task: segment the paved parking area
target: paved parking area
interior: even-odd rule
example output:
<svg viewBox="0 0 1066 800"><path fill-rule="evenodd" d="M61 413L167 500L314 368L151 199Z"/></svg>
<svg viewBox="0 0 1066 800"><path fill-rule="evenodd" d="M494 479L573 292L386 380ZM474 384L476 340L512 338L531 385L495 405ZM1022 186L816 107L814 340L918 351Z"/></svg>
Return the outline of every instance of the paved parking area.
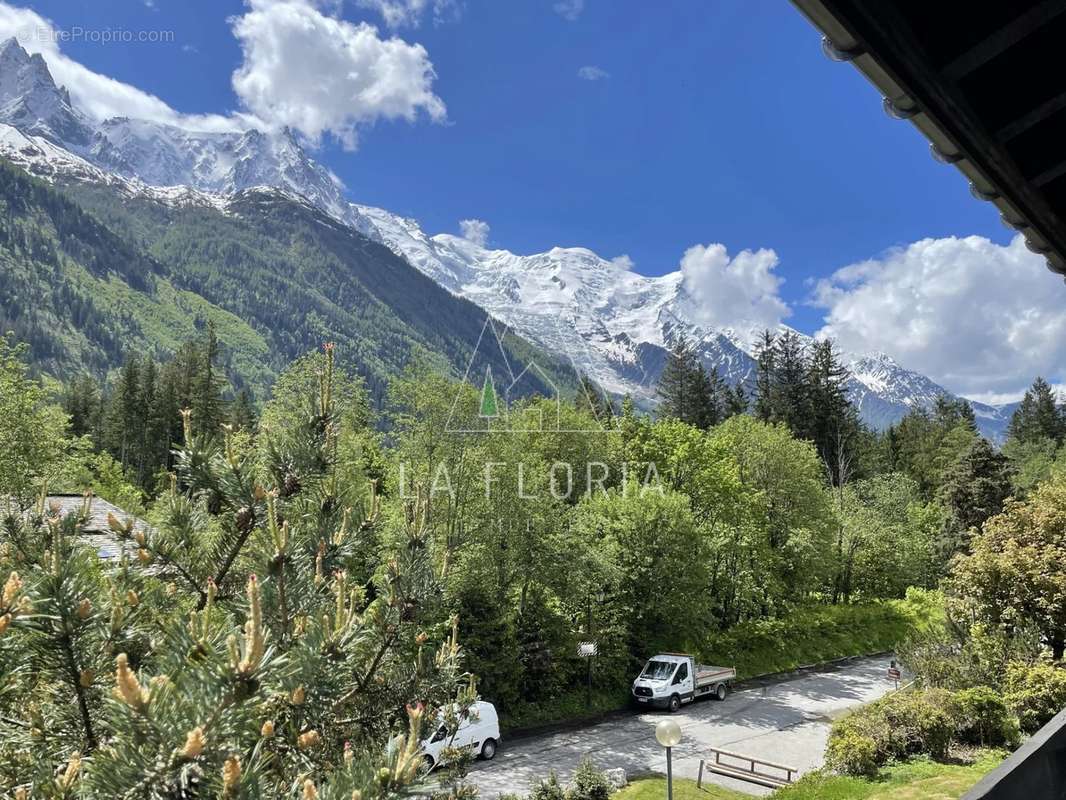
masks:
<svg viewBox="0 0 1066 800"><path fill-rule="evenodd" d="M695 779L701 754L708 745L797 767L801 773L821 766L831 720L849 709L881 697L894 687L887 677L888 656L858 659L832 668L734 692L723 702L703 699L686 706L674 716L682 729L683 741L673 752L674 774ZM665 752L654 739L654 728L667 712L651 712L612 719L582 728L503 742L494 761L474 763L469 779L479 787L482 797L491 800L504 793L527 794L530 784L554 769L564 783L586 754L602 769L624 767L629 775L645 772L665 772ZM770 794L770 789L713 775L710 780L733 789L757 795Z"/></svg>

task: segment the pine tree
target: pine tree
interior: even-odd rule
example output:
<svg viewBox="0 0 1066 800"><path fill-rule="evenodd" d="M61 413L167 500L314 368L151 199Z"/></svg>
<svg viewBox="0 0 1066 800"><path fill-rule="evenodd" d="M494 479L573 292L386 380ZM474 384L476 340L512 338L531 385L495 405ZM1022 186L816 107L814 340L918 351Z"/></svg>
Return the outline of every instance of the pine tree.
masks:
<svg viewBox="0 0 1066 800"><path fill-rule="evenodd" d="M109 399L109 403L107 440L111 453L124 469L136 463L143 438L142 429L145 418L145 412L142 406L141 368L140 361L136 356L130 355L125 362Z"/></svg>
<svg viewBox="0 0 1066 800"><path fill-rule="evenodd" d="M1008 429L1008 438L1023 443L1032 443L1046 439L1061 444L1066 437L1066 411L1059 408L1058 399L1052 387L1041 377L1037 377L1012 416Z"/></svg>
<svg viewBox="0 0 1066 800"><path fill-rule="evenodd" d="M773 390L771 406L772 410L772 420L785 423L798 438L812 439L811 423L813 418L810 392L807 347L795 331L786 331L777 338L775 345Z"/></svg>
<svg viewBox="0 0 1066 800"><path fill-rule="evenodd" d="M99 384L89 373L83 373L74 378L64 392L63 407L70 420L69 427L71 435L76 436L90 435L97 438L100 434L102 405Z"/></svg>
<svg viewBox="0 0 1066 800"><path fill-rule="evenodd" d="M968 428L975 432L977 431L975 414L971 405L966 399L952 397L942 394L937 397L933 405L932 417L934 424L943 430L951 429L960 423L964 423Z"/></svg>
<svg viewBox="0 0 1066 800"><path fill-rule="evenodd" d="M575 397L575 406L580 410L590 413L603 426L608 426L615 415L614 407L607 395L588 375L582 374L580 378L580 386Z"/></svg>
<svg viewBox="0 0 1066 800"><path fill-rule="evenodd" d="M157 489L153 481L158 473L172 470L172 451L174 444L180 441L182 433L180 410L183 406L179 399L176 370L173 360L160 369L152 405L147 410L148 415L147 426L152 447L145 489Z"/></svg>
<svg viewBox="0 0 1066 800"><path fill-rule="evenodd" d="M693 359L694 363L690 370L690 382L691 386L690 401L690 409L686 421L702 430L706 430L719 422L717 387L712 377L712 373L708 373L702 363ZM717 376L716 370L713 375L716 380Z"/></svg>
<svg viewBox="0 0 1066 800"><path fill-rule="evenodd" d="M982 437L976 437L971 446L945 471L938 497L950 515L944 525L941 547L945 558L966 547L972 530L979 528L991 517L1000 513L1012 490L1009 460Z"/></svg>
<svg viewBox="0 0 1066 800"><path fill-rule="evenodd" d="M141 380L139 402L138 400L140 418L137 426L140 433L140 441L138 442L135 478L137 486L145 487L153 468L157 466L156 460L158 456L157 442L152 439L152 432L150 428L151 410L155 404L158 376L156 363L150 358L145 358Z"/></svg>
<svg viewBox="0 0 1066 800"><path fill-rule="evenodd" d="M728 418L747 413L748 411L749 402L742 384L738 383L730 390L726 389L725 411L724 418Z"/></svg>
<svg viewBox="0 0 1066 800"><path fill-rule="evenodd" d="M246 387L242 387L238 393L230 412L230 424L237 430L249 432L254 432L257 421L257 414L254 401L250 390Z"/></svg>
<svg viewBox="0 0 1066 800"><path fill-rule="evenodd" d="M691 423L694 417L695 390L694 381L696 370L695 359L688 339L682 334L675 343L669 354L658 383L658 393L660 400L659 412L662 417L673 417Z"/></svg>
<svg viewBox="0 0 1066 800"><path fill-rule="evenodd" d="M191 396L190 408L193 412L194 424L198 431L215 433L227 418L223 394L223 388L226 382L219 368L220 348L213 323L209 322L195 352L194 370L190 386Z"/></svg>
<svg viewBox="0 0 1066 800"><path fill-rule="evenodd" d="M369 581L355 580L369 554L377 555L380 502L373 491L362 509L342 506L337 457L332 352L318 392L306 404L316 412L293 421L298 434L267 447L264 465L233 431L220 438L195 429L186 411L174 480L158 502L156 524L150 529L111 517L109 526L133 556L101 565L82 533L86 510L61 518L55 508L7 519L0 528L0 681L4 689L0 719L0 786L18 796L146 799L304 796L385 798L406 795L422 777L421 728L440 708L446 728L454 733L474 697L474 687L461 672L456 620L444 621L439 573L429 550L425 502L415 498L400 512L399 529Z"/></svg>
<svg viewBox="0 0 1066 800"><path fill-rule="evenodd" d="M755 348L757 369L755 383L755 391L753 413L760 421L769 422L775 418L776 336L767 328L761 334Z"/></svg>
<svg viewBox="0 0 1066 800"><path fill-rule="evenodd" d="M849 371L840 363L831 340L823 340L815 343L812 349L808 371L808 387L809 419L807 431L828 470L832 484L838 485L844 480L846 471L854 470L855 450L860 427L857 415L847 396L846 385L849 378Z"/></svg>

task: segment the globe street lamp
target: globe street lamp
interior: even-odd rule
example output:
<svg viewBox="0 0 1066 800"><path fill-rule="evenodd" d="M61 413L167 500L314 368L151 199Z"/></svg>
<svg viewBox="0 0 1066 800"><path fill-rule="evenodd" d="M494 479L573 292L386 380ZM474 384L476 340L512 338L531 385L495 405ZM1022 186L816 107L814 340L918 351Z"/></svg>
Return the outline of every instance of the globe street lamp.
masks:
<svg viewBox="0 0 1066 800"><path fill-rule="evenodd" d="M680 744L682 733L678 723L670 719L665 719L656 724L655 735L657 742L666 749L667 769L667 800L672 800L672 748Z"/></svg>

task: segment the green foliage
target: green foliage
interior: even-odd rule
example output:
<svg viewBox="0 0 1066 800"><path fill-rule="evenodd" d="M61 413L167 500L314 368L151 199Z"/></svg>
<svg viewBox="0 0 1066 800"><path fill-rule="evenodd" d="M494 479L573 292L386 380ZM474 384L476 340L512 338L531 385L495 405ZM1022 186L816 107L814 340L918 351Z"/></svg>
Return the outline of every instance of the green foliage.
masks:
<svg viewBox="0 0 1066 800"><path fill-rule="evenodd" d="M959 559L948 583L950 594L961 607L976 620L1009 632L1031 626L1036 629L1056 660L1061 659L1066 648L1066 479L1056 478L1038 487L1024 502L1009 501L1002 514L988 520L979 534L972 538L970 554Z"/></svg>
<svg viewBox="0 0 1066 800"><path fill-rule="evenodd" d="M694 646L692 619L707 619L709 597L703 590L707 583L707 552L694 521L687 497L673 492L656 492L632 485L584 500L577 510L573 530L577 540L590 549L601 554L610 565L606 585L611 598L614 612L621 621L626 649L638 660L659 650Z"/></svg>
<svg viewBox="0 0 1066 800"><path fill-rule="evenodd" d="M831 730L826 755L827 767L845 775L874 777L885 764L919 755L943 760L953 744L1014 747L1018 741L1018 723L1008 704L991 687L979 686L956 692L940 689L924 689L897 692L860 709L835 722Z"/></svg>
<svg viewBox="0 0 1066 800"><path fill-rule="evenodd" d="M1045 438L1030 440L1008 439L1003 448L1003 453L1009 460L1011 468L1011 480L1016 496L1023 497L1038 485L1051 477L1058 457L1063 451L1054 439Z"/></svg>
<svg viewBox="0 0 1066 800"><path fill-rule="evenodd" d="M59 475L71 444L66 438L67 419L60 409L48 403L43 388L29 376L24 360L28 351L25 346L13 344L8 338L0 338L0 454L0 498L13 500L23 506L28 505L36 494Z"/></svg>
<svg viewBox="0 0 1066 800"><path fill-rule="evenodd" d="M945 470L957 463L978 437L972 408L967 401L939 397L932 409L915 408L897 424L889 428L883 436L883 444L886 451L884 460L888 469L903 472L916 481L924 498L929 499L935 497L943 483Z"/></svg>
<svg viewBox="0 0 1066 800"><path fill-rule="evenodd" d="M986 520L1002 511L1004 503L1011 494L1011 478L1008 459L983 438L977 436L963 453L943 472L938 497L947 513L941 545L947 557L964 548L972 530L984 524Z"/></svg>
<svg viewBox="0 0 1066 800"><path fill-rule="evenodd" d="M899 473L888 473L871 478L840 485L830 490L831 502L835 505L837 530L835 550L837 567L831 588L833 598L847 603L853 595L873 597L902 597L909 586L933 587L940 571L936 542L942 525L942 512L939 506L922 501L917 484L907 476Z"/></svg>
<svg viewBox="0 0 1066 800"><path fill-rule="evenodd" d="M792 331L776 335L767 330L762 334L756 349L757 372L756 381L755 416L765 422L783 423L798 438L813 442L820 460L834 484L843 482L858 464L857 451L864 434L856 410L847 398L846 387L849 377L830 339L807 345L798 334Z"/></svg>
<svg viewBox="0 0 1066 800"><path fill-rule="evenodd" d="M1066 438L1066 412L1059 407L1059 399L1050 385L1041 377L1037 377L1012 416L1008 429L1009 440L1022 444L1036 443L1045 440L1050 440L1060 446Z"/></svg>
<svg viewBox="0 0 1066 800"><path fill-rule="evenodd" d="M835 606L811 604L801 606L780 617L742 622L725 631L711 633L699 651L706 662L735 666L741 679L790 670L806 664L818 663L853 655L878 653L894 649L900 642L934 625L943 613L943 600L937 593L911 589L904 600Z"/></svg>
<svg viewBox="0 0 1066 800"><path fill-rule="evenodd" d="M1007 705L1018 718L1022 731L1033 733L1066 707L1066 669L1048 664L1035 664L1013 663L1008 666L1003 682L1003 688Z"/></svg>
<svg viewBox="0 0 1066 800"><path fill-rule="evenodd" d="M826 766L845 775L858 776L875 776L882 763L877 740L863 731L859 725L850 725L837 727L829 741L826 753Z"/></svg>
<svg viewBox="0 0 1066 800"><path fill-rule="evenodd" d="M959 690L977 686L999 686L1009 665L1013 662L1031 664L1039 660L1041 653L1040 634L1030 627L1007 630L980 622L969 624L962 621L970 611L965 605L960 609L957 602L952 602L948 610L958 616L942 616L932 625L911 635L898 646L897 652L902 661L924 686Z"/></svg>
<svg viewBox="0 0 1066 800"><path fill-rule="evenodd" d="M988 686L976 686L956 692L953 699L956 719L956 739L962 743L983 746L1016 746L1019 740L1019 723L999 692Z"/></svg>
<svg viewBox="0 0 1066 800"><path fill-rule="evenodd" d="M559 783L556 771L551 771L548 776L535 784L531 789L529 796L530 800L566 800L566 789Z"/></svg>
<svg viewBox="0 0 1066 800"><path fill-rule="evenodd" d="M614 788L603 772L595 767L590 757L586 756L582 760L574 775L566 795L567 800L606 800L614 793Z"/></svg>
<svg viewBox="0 0 1066 800"><path fill-rule="evenodd" d="M266 447L261 461L242 433L230 432L222 439L197 430L187 413L174 481L155 505L151 530L112 518L111 529L134 556L103 564L81 539L85 510L60 519L50 509L6 517L0 530L0 575L7 576L0 602L0 791L6 794L21 786L35 796L170 798L179 795L244 797L312 795L317 784L349 798L354 790L371 799L400 797L420 776L419 740L426 709L445 709L445 723L454 728L473 695L472 682L461 672L456 623L449 625L438 574L428 549L425 503L410 502L393 545L378 552L374 531L381 523L380 501L372 492L360 513L340 501L349 495L336 461L339 416L333 399L334 363L329 348L311 413Z"/></svg>
<svg viewBox="0 0 1066 800"><path fill-rule="evenodd" d="M891 760L902 760L917 753L943 759L955 735L953 697L948 691L931 689L896 693L862 708L835 722L831 730L826 753L826 763L830 768L849 775L868 776Z"/></svg>
<svg viewBox="0 0 1066 800"><path fill-rule="evenodd" d="M731 388L723 381L714 366L709 372L697 357L690 342L682 335L672 348L660 377L657 389L661 402L658 412L661 417L678 419L702 430L710 428L722 421L746 410L747 404L742 387Z"/></svg>
<svg viewBox="0 0 1066 800"><path fill-rule="evenodd" d="M964 762L954 758L951 763L940 763L926 757L916 757L902 763L891 764L879 770L874 778L865 778L834 774L827 770L820 770L806 774L795 784L774 793L775 800L928 800L933 797L942 800L957 800L1003 760L1004 752L996 750L979 750Z"/></svg>
<svg viewBox="0 0 1066 800"><path fill-rule="evenodd" d="M747 488L748 502L741 506L739 524L731 525L731 538L742 537L747 540L747 548L717 551L734 559L717 562L730 580L742 594L735 601L735 618L770 614L783 604L800 599L819 585L831 557L833 522L824 487L824 472L816 450L811 444L795 440L784 425L769 425L746 415L731 418L711 432L710 441L736 463L740 482Z"/></svg>

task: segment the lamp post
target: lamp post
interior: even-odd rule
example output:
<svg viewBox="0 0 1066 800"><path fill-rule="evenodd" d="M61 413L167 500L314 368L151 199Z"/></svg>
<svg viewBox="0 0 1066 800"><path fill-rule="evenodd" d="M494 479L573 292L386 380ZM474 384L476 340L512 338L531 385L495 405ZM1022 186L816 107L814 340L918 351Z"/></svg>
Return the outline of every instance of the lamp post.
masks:
<svg viewBox="0 0 1066 800"><path fill-rule="evenodd" d="M665 719L656 724L655 735L657 742L666 749L667 769L667 800L673 800L672 795L672 748L680 744L682 733L678 723L670 719Z"/></svg>

